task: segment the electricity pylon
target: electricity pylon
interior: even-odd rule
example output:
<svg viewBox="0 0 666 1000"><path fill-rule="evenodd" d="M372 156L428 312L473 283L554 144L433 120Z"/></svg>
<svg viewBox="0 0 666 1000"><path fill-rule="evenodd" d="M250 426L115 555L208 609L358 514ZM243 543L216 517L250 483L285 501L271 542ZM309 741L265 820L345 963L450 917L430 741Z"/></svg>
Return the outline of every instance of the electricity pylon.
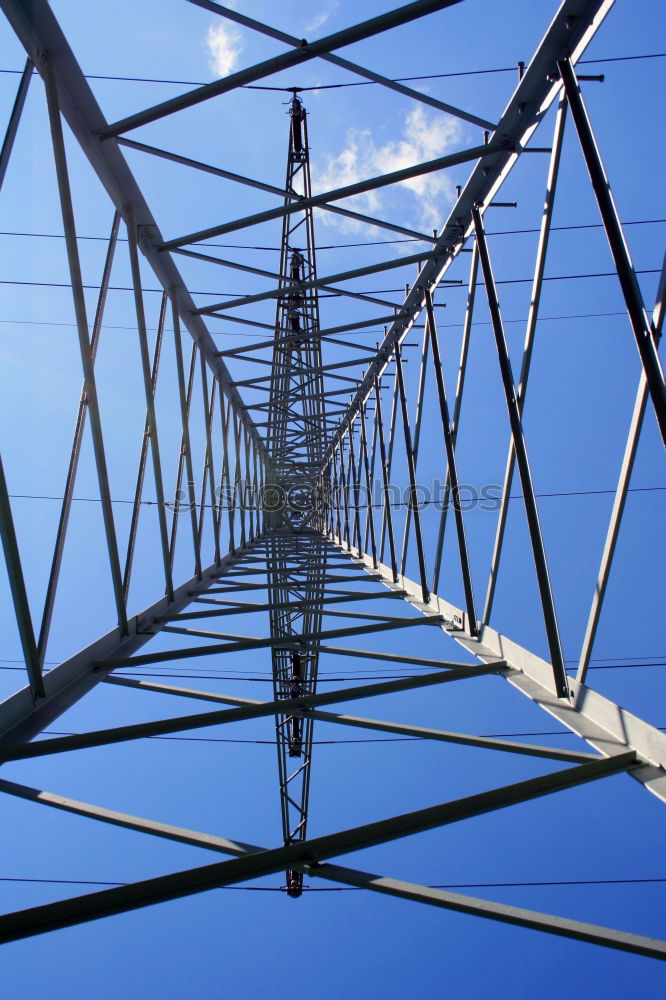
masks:
<svg viewBox="0 0 666 1000"><path fill-rule="evenodd" d="M657 348L664 317L664 271L651 319L646 310L577 79L576 64L612 4L609 0L564 0L497 124L429 97L336 56L336 50L450 5L451 0L420 0L308 46L279 32L290 49L285 54L112 123L108 123L45 0L0 2L28 57L3 145L0 177L4 177L34 68L44 83L84 380L42 618L37 633L7 483L0 477L0 528L29 684L0 705L0 760L5 763L261 718L275 718L283 841L277 848L248 844L115 811L3 778L0 791L82 816L232 856L227 860L0 916L0 940L6 941L284 870L289 895L298 896L307 875L654 957L666 956L666 944L646 937L342 867L339 856L625 772L660 799L666 799L666 736L585 683L644 415L649 405L665 434L664 386ZM567 676L522 419L567 115L571 118L614 260L642 368L636 403L577 676ZM310 189L306 114L298 95L291 100L288 169L284 190L129 138L132 130L317 56L488 131L487 141L427 162L314 196ZM316 720L570 765L524 780L310 839L307 830L313 725ZM476 605L456 450L479 265L483 276L510 438L485 606ZM97 349L122 218L127 236L145 409L132 521L122 566L98 392ZM570 750L327 711L329 705L451 683L469 686L491 675L502 679L587 743L591 751ZM519 381L514 380L483 217L553 104L557 107L554 136L547 146L549 168ZM44 665L85 425L90 428L117 626L46 673ZM281 197L277 208L165 240L122 153L126 149L267 189ZM491 620L514 469L518 472L548 654L542 657L502 634ZM348 197L468 162L473 169L443 226L433 237L338 205ZM209 711L33 740L50 723L101 683L217 704ZM93 324L88 323L63 120L114 204L114 218ZM413 255L319 278L315 266L312 212L316 208L420 239L426 248ZM125 676L128 668L271 650L273 699L262 701ZM146 469L152 468L164 593L138 615L128 606ZM472 250L457 389L448 392L433 300L464 251ZM180 415L175 505L168 502L158 428L157 389L167 315L173 319L176 408ZM222 234L282 219L280 274L220 259L197 244ZM178 256L270 278L267 290L199 307L175 264ZM318 657L331 649L339 655L428 668L426 672L323 692L316 688ZM384 633L421 633L424 627L462 648L463 660L329 644ZM431 542L425 530L416 472L426 432L446 471L445 496ZM213 318L257 326L246 307L277 300L272 340L220 350L206 324ZM400 305L341 286L350 279L416 264L417 277ZM322 290L356 303L381 305L388 315L320 328L317 295ZM143 258L164 290L151 359L141 268ZM439 593L450 521L463 607ZM418 379L411 384L404 369L406 337L424 329ZM387 329L376 351L339 338L380 323ZM239 635L210 630L219 619L241 615L260 634ZM188 540L194 572L180 585L174 580L177 552ZM398 519L390 491L396 474L408 491L408 505ZM276 31L213 3L208 8L258 31ZM195 494L194 432L203 443L203 473ZM189 377L182 352L181 324L193 338ZM352 393L340 413L326 405ZM201 407L193 404L197 370Z"/></svg>
<svg viewBox="0 0 666 1000"><path fill-rule="evenodd" d="M275 702L298 700L317 693L318 641L314 637L321 631L326 569L326 543L318 534L294 544L292 523L302 515L297 507L311 498L326 442L325 404L319 319L315 249L312 207L306 207L302 213L284 214L280 256L280 273L271 374L267 445L275 494L270 537L266 540L266 560L272 646L272 667ZM276 711L276 736L284 845L289 845L306 840L314 722L300 714ZM285 205L312 197L306 108L295 92L289 110L290 125L285 188ZM296 899L302 892L302 870L287 870L287 892Z"/></svg>

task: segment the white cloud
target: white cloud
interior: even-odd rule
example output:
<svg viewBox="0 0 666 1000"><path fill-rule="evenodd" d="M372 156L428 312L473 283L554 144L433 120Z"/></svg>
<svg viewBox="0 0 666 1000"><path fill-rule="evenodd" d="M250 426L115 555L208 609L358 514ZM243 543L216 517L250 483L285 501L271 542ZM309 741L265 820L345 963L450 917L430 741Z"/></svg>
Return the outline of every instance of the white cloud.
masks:
<svg viewBox="0 0 666 1000"><path fill-rule="evenodd" d="M230 74L237 64L242 47L240 36L235 30L220 22L209 27L206 38L206 46L209 56L209 67L217 77L224 77Z"/></svg>
<svg viewBox="0 0 666 1000"><path fill-rule="evenodd" d="M304 30L307 34L316 31L325 24L336 10L338 6L338 2L330 3L327 8L317 15L305 26Z"/></svg>
<svg viewBox="0 0 666 1000"><path fill-rule="evenodd" d="M329 157L324 167L317 172L313 184L317 191L330 190L381 174L394 171L445 155L451 148L459 146L462 138L462 128L458 120L435 113L430 114L420 105L405 116L401 137L377 145L371 129L352 129L347 132L344 147L340 153ZM394 187L364 193L340 204L368 214L381 215L384 204L391 202L392 216L397 217L396 207L401 204L400 223L410 224L405 216L411 215L416 208L417 220L411 223L429 229L440 226L445 216L445 209L453 200L453 183L444 173L438 172L416 177L402 182ZM411 193L413 200L398 202L396 188ZM341 224L339 216L322 213L322 219L333 224ZM360 224L347 219L343 224L347 229L358 229Z"/></svg>

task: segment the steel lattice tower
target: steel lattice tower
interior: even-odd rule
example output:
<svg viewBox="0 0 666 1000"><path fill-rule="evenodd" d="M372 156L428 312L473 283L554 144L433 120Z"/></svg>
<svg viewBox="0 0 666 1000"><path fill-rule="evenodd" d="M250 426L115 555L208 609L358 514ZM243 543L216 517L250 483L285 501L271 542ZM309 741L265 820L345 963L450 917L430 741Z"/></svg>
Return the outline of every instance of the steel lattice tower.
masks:
<svg viewBox="0 0 666 1000"><path fill-rule="evenodd" d="M179 733L274 717L282 836L279 846L255 845L126 813L6 779L0 780L0 792L84 817L232 857L0 916L0 940L8 941L283 871L289 897L300 897L305 875L656 958L666 957L666 943L645 936L344 867L340 856L625 773L666 801L666 735L588 685L588 672L644 417L653 413L666 440L666 391L657 348L663 324L666 275L662 267L655 309L648 314L575 69L613 0L564 0L497 123L491 122L342 59L338 50L453 5L454 0L421 0L309 44L206 0L192 3L287 44L286 53L112 123L107 121L46 0L1 0L1 7L28 56L1 150L0 181L5 178L31 79L37 72L44 88L84 380L41 618L36 622L6 475L0 477L0 528L28 683L0 705L0 756L6 764ZM576 677L567 674L523 418L566 127L577 144L611 252L641 366L635 405ZM295 87L289 106L289 141L284 189L133 139L132 131L318 57L487 132L483 142L411 167L313 195L307 111ZM322 835L308 836L309 805L316 800L312 737L318 724L373 731L551 763L543 773L408 811ZM498 411L510 432L485 602L479 603L458 459L473 311L484 289L501 394ZM392 694L479 684L502 679L588 746L570 749L338 712L331 705ZM49 671L45 666L78 468L89 432L117 624ZM138 349L136 387L142 398L139 461L125 548L114 512L108 423L103 412L99 346L121 234L126 234ZM549 159L522 356L517 362L499 300L486 218L511 172L536 151ZM280 200L276 207L170 239L164 238L129 165L130 152L267 191ZM545 640L543 656L506 636L493 615L512 487L519 487ZM472 168L444 223L432 236L340 205L344 199L467 164ZM315 257L314 210L340 215L422 241L417 252L319 278ZM245 655L270 655L273 698L262 700L140 678L140 669ZM71 707L123 688L209 703L195 712L56 735L42 732ZM81 266L71 138L112 205L113 221L92 320ZM210 253L212 238L273 221L282 224L279 273ZM161 574L157 598L139 614L130 599L141 555L140 512L151 471L155 493L154 538ZM317 684L320 656L328 654L410 668L406 675L324 690ZM263 290L200 306L194 270L183 276L185 268L221 267L259 277ZM457 373L438 329L442 291L458 282L460 260L470 263ZM160 419L168 320L173 326L172 409L177 425L172 503ZM383 292L348 289L347 282L409 266L416 276L398 305ZM444 474L443 501L434 522L419 499L419 471L434 453ZM219 320L266 330L265 339L224 349L208 326ZM341 299L351 311L346 322L320 324L320 295ZM156 336L149 335L146 269L161 291ZM375 351L347 336L378 325L385 331ZM445 643L445 652L425 657L417 644L425 630ZM366 643L384 632L396 637L396 649L369 650ZM224 619L252 622L250 634L226 633ZM407 491L408 503L398 514L392 490L396 481ZM418 363L405 354L412 335L421 337ZM253 308L275 308L274 323L259 322ZM185 546L192 563L188 576L176 576ZM370 321L352 310L370 305L384 312ZM553 135L541 140L550 107L555 111ZM415 646L398 646L406 634Z"/></svg>

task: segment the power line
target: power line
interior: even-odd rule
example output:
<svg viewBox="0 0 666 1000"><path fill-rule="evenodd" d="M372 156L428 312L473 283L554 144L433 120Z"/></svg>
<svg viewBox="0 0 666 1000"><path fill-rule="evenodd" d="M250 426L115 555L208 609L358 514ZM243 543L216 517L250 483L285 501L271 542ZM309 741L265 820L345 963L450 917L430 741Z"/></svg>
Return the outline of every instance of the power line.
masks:
<svg viewBox="0 0 666 1000"><path fill-rule="evenodd" d="M625 878L586 880L562 880L442 884L426 886L426 888L441 889L534 887L633 884L650 884L666 882L666 877L645 877L643 878ZM0 882L100 886L118 887L132 883L94 880L41 878L0 876ZM287 887L275 886L227 886L216 886L217 889L232 891L260 891L285 892ZM352 886L303 886L303 891L315 892L362 891L362 887Z"/></svg>
<svg viewBox="0 0 666 1000"><path fill-rule="evenodd" d="M424 242L415 238L401 238L348 243L342 243L317 246L317 251L372 246ZM231 249L243 249L257 251L268 251L277 252L281 248L274 246L235 244L222 244L214 242L201 242L196 245L201 247ZM55 239L64 239L64 234L0 231L0 236ZM603 229L603 223L576 224L557 226L551 226L551 232L558 231L573 231L587 229ZM490 231L485 235L490 236L520 235L540 232L538 228L498 231ZM666 219L657 218L651 219L626 221L621 223L623 227L665 223ZM78 235L77 240L108 243L108 236L84 236ZM118 236L118 242L127 242L126 238Z"/></svg>
<svg viewBox="0 0 666 1000"><path fill-rule="evenodd" d="M162 678L216 681L237 681L245 683L273 683L273 676L252 676L247 674L239 675L215 673L199 674L184 672L180 667L180 672L136 671L122 675L133 679L146 678ZM349 675L328 676L318 675L318 682L326 683L356 682L360 680L401 680L419 676L425 669L417 667L408 673L392 674L383 674L369 671L359 672ZM594 670L632 669L666 666L666 661L654 661L652 662L636 662L620 664L590 665L587 669ZM0 665L0 670L23 672L24 667L16 666ZM575 668L567 668L571 673ZM257 742L255 741L239 741L243 742ZM18 663L24 661L12 661Z"/></svg>
<svg viewBox="0 0 666 1000"><path fill-rule="evenodd" d="M134 82L198 87L207 85L211 81L199 81L98 74L85 74L85 79L120 82ZM470 70L395 78L389 82L407 82L492 74L516 73L517 65L507 67ZM651 53L626 56L579 60L576 65L608 63L654 59L666 57L666 53ZM296 88L300 91L314 91L364 86L376 86L380 84L376 81L351 81L346 83L322 85ZM292 93L292 88L248 84L238 89L243 89ZM12 69L0 69L1 74L21 75L24 70Z"/></svg>
<svg viewBox="0 0 666 1000"><path fill-rule="evenodd" d="M555 281L605 278L618 276L616 271L610 272L597 272L581 274L554 275L542 277L544 282ZM54 282L2 279L0 284L23 287L43 287L71 289L71 283L65 282ZM244 292L190 290L190 294L203 296L241 298L248 294ZM527 283L534 283L532 276L523 278L501 279L495 281L496 285ZM662 273L658 267L648 269L633 269L636 275ZM115 291L134 292L134 288L130 286L114 286L108 285L108 291ZM163 288L142 287L141 292L146 293L165 293ZM405 289L376 289L363 291L378 292L401 292ZM86 290L99 290L100 286L96 284L85 284L81 287ZM447 291L466 287L462 284L446 286ZM483 287L484 282L478 282L478 287ZM400 308L398 304L394 308Z"/></svg>
<svg viewBox="0 0 666 1000"><path fill-rule="evenodd" d="M627 316L626 310L613 311L597 313L567 314L539 317L539 323L554 321L577 319L623 317ZM76 328L76 323L14 319L0 319L0 323L12 325L28 325L35 326ZM103 330L119 330L131 332L136 332L136 325L114 325L104 323ZM265 334L234 331L233 336L254 339L265 339ZM459 329L462 323L440 323L439 327L443 329ZM503 324L525 324L525 318L518 319L503 319ZM471 325L475 327L492 325L490 321L474 320ZM375 345L362 345L355 340L355 346L366 346L368 350L372 351L376 349ZM378 329L374 331L363 330L367 335L384 332ZM150 332L154 332L157 327L145 327ZM164 332L173 333L173 329L165 327ZM399 291L397 288L387 291ZM211 331L215 334L220 331Z"/></svg>
<svg viewBox="0 0 666 1000"><path fill-rule="evenodd" d="M597 495L612 495L616 494L616 489L600 489L596 490L588 490L545 492L534 493L537 498L555 498ZM25 499L62 502L65 497L53 495L45 495L10 493L9 498L14 499ZM633 493L666 492L666 486L650 486L648 487L630 487L626 492ZM94 497L71 497L72 502L101 503L101 499ZM403 508L409 506L410 501L392 501L388 505L393 508ZM440 500L423 500L418 501L419 508L439 504ZM135 499L117 499L110 500L114 504L134 505ZM158 500L141 500L138 504L146 506L158 506ZM347 509L363 511L367 509L367 505L348 505ZM523 499L522 494L512 494L507 499L514 500ZM374 509L383 509L384 503L374 503L370 505ZM170 507L174 505L170 501L165 501L165 506ZM213 505L203 504L204 509L211 509ZM336 505L333 509L343 510L342 505ZM201 505L196 506L201 510Z"/></svg>

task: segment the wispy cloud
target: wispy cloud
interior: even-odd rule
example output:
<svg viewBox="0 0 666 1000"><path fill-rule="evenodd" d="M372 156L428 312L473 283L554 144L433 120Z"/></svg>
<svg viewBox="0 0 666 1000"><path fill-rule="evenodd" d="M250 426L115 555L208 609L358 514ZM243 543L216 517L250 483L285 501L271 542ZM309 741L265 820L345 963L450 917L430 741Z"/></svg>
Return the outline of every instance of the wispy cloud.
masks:
<svg viewBox="0 0 666 1000"><path fill-rule="evenodd" d="M209 56L209 65L212 72L218 77L223 77L228 75L233 71L237 64L239 56L242 50L242 43L239 35L235 30L222 22L209 26L206 38L206 46Z"/></svg>
<svg viewBox="0 0 666 1000"><path fill-rule="evenodd" d="M452 148L458 146L462 138L462 126L455 119L428 112L419 105L405 116L401 136L378 145L370 129L352 129L347 132L344 147L339 154L330 156L323 168L316 172L313 184L318 191L332 190L380 174L391 172L444 155ZM417 217L412 223L429 229L440 225L445 215L445 209L453 200L453 183L444 173L433 173L401 182L393 189L368 192L343 203L359 211L377 215L390 203L393 216L399 209L402 223L409 224L407 218L415 213ZM337 224L349 229L358 229L360 224L323 212L322 219L331 224ZM400 193L410 192L412 199L399 201Z"/></svg>
<svg viewBox="0 0 666 1000"><path fill-rule="evenodd" d="M327 8L317 15L305 26L304 30L307 34L316 31L325 24L336 10L338 6L337 0L330 4Z"/></svg>

